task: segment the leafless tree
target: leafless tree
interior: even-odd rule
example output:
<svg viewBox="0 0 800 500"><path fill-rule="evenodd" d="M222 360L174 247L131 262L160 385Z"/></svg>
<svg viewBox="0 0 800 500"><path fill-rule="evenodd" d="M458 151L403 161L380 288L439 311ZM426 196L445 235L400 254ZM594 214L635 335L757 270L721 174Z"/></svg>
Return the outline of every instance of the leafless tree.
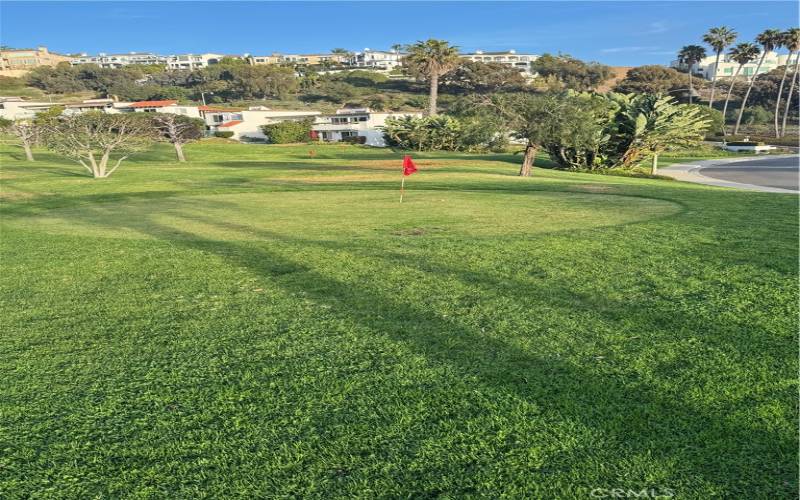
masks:
<svg viewBox="0 0 800 500"><path fill-rule="evenodd" d="M15 136L19 141L20 145L24 150L27 161L35 161L32 151L32 148L36 143L39 137L39 127L31 120L18 120L14 121L3 119L0 122L0 128Z"/></svg>
<svg viewBox="0 0 800 500"><path fill-rule="evenodd" d="M172 144L175 149L177 160L180 162L186 162L183 150L183 145L194 141L203 137L205 126L202 120L190 118L180 115L169 113L159 113L153 117L153 124L158 133L163 140Z"/></svg>
<svg viewBox="0 0 800 500"><path fill-rule="evenodd" d="M108 114L97 112L88 112L81 114L63 117L45 126L43 132L44 144L51 150L76 161L89 171L94 178L107 178L132 154L148 149L155 139L154 127L148 117L134 114ZM109 169L109 164L114 156L117 160Z"/></svg>

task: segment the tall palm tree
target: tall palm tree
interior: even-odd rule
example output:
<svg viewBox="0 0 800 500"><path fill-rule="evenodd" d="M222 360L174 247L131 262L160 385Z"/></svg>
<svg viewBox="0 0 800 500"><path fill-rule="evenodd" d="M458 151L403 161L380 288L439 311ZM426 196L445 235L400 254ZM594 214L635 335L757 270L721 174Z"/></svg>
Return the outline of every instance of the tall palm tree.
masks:
<svg viewBox="0 0 800 500"><path fill-rule="evenodd" d="M689 82L689 104L692 104L692 96L694 92L693 85L693 66L701 60L706 57L706 51L702 46L694 45L686 45L678 52L678 59L681 64L685 64L688 68Z"/></svg>
<svg viewBox="0 0 800 500"><path fill-rule="evenodd" d="M426 41L419 41L407 47L408 53L403 60L404 64L413 72L427 80L430 85L428 114L434 117L437 113L438 85L441 76L457 66L460 61L458 48L443 40L430 39Z"/></svg>
<svg viewBox="0 0 800 500"><path fill-rule="evenodd" d="M401 44L394 44L390 46L390 48L393 52L398 53L402 51L405 47L405 45Z"/></svg>
<svg viewBox="0 0 800 500"><path fill-rule="evenodd" d="M734 135L738 134L740 124L746 104L753 86L758 76L760 70L767 54L772 51L780 47L783 42L783 34L780 30L772 29L767 29L761 33L756 37L756 41L760 44L763 50L755 71L751 79L744 97L741 103L737 119L734 130Z"/></svg>
<svg viewBox="0 0 800 500"><path fill-rule="evenodd" d="M777 97L776 101L775 124L776 137L782 137L785 132L788 114L797 74L800 69L800 28L791 28L784 33L784 38L783 45L789 49L789 53ZM784 83L791 61L791 55L796 52L794 73L791 82L780 132L778 130L778 118L781 95Z"/></svg>
<svg viewBox="0 0 800 500"><path fill-rule="evenodd" d="M735 31L725 26L710 28L710 30L703 36L703 41L712 47L716 55L715 67L712 79L711 95L709 102L709 109L713 104L719 64L721 55L727 47L734 43L738 35Z"/></svg>
<svg viewBox="0 0 800 500"><path fill-rule="evenodd" d="M726 125L725 127L726 113L733 88L740 72L743 66L755 60L759 56L760 50L755 44L745 42L735 45L729 52L729 54L734 61L738 63L737 68L730 83L723 109L723 134L726 134Z"/></svg>

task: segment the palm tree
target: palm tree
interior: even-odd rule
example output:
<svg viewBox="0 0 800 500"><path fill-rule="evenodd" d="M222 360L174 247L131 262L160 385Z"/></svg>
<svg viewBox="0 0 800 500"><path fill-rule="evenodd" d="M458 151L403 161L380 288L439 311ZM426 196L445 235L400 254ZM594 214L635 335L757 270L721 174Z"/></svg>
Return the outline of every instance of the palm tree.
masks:
<svg viewBox="0 0 800 500"><path fill-rule="evenodd" d="M721 55L727 47L734 43L738 35L735 31L725 26L710 28L710 30L703 36L703 41L712 47L716 55L716 59L714 73L712 77L712 81L711 94L709 102L709 109L713 105L718 69Z"/></svg>
<svg viewBox="0 0 800 500"><path fill-rule="evenodd" d="M448 42L443 40L430 39L426 41L419 41L407 47L408 53L403 59L404 64L414 73L428 80L430 85L428 114L434 117L437 113L438 85L441 76L457 66L460 60L457 47L450 46Z"/></svg>
<svg viewBox="0 0 800 500"><path fill-rule="evenodd" d="M762 46L763 50L755 71L750 80L749 86L741 103L737 119L734 130L734 135L738 134L740 124L746 104L753 86L757 78L767 53L779 48L783 42L783 33L775 29L767 29L761 33L756 37L756 41Z"/></svg>
<svg viewBox="0 0 800 500"><path fill-rule="evenodd" d="M791 28L784 33L784 38L783 45L789 49L789 53L778 93L776 101L775 120L775 127L776 137L782 137L785 132L788 114L797 74L800 69L800 28ZM796 52L794 73L791 82L780 132L778 130L778 118L781 95L784 83L791 61L791 55Z"/></svg>
<svg viewBox="0 0 800 500"><path fill-rule="evenodd" d="M394 44L390 46L390 48L393 52L398 53L402 51L405 47L405 45L401 44Z"/></svg>
<svg viewBox="0 0 800 500"><path fill-rule="evenodd" d="M678 59L681 64L685 64L688 68L689 82L689 104L692 104L692 94L694 93L692 76L693 78L693 66L702 59L706 57L706 51L702 46L694 45L686 45L678 52Z"/></svg>
<svg viewBox="0 0 800 500"><path fill-rule="evenodd" d="M726 134L726 125L725 127L726 113L732 91L738 76L743 66L753 61L759 56L760 50L756 45L749 43L740 43L732 48L729 52L729 54L734 61L738 63L738 66L730 83L723 109L723 134Z"/></svg>

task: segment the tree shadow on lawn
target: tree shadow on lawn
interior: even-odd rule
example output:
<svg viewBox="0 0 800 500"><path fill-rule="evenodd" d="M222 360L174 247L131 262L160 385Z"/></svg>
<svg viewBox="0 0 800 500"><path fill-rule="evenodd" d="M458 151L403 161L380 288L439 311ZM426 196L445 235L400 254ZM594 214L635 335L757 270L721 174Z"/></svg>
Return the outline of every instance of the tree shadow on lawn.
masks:
<svg viewBox="0 0 800 500"><path fill-rule="evenodd" d="M635 375L603 370L598 363L580 363L528 352L512 342L496 338L458 318L446 317L414 301L404 300L402 288L387 289L379 273L365 282L356 275L352 280L334 278L334 268L352 260L331 255L321 260L334 267L314 269L314 264L292 256L311 251L317 253L348 252L356 263L369 259L385 270L394 269L400 258L405 266L440 280L452 279L503 296L525 311L544 306L565 318L581 318L611 328L624 320L627 329L658 333L662 339L677 331L696 331L698 324L689 310L655 312L649 316L636 315L634 311L648 307L647 303L598 301L566 282L547 280L533 290L530 283L491 276L419 257L383 251L380 247L367 250L366 256L357 241L345 244L300 239L213 219L201 221L227 231L255 233L265 242L210 241L197 234L161 225L151 220L136 221L134 228L160 239L168 238L172 245L224 257L227 262L252 271L289 294L300 294L328 306L327 313L410 347L433 364L444 364L466 377L478 377L488 392L507 392L538 407L553 421L594 429L604 436L602 450L585 443L579 447L580 464L573 456L568 465L546 464L565 473L602 465L603 484L575 484L576 489L596 487L671 487L670 481L685 488L709 488L724 495L761 496L786 496L795 490L796 467L786 461L795 443L776 430L753 425L745 428L717 412L710 414L687 403L677 394L665 394ZM650 461L668 463L671 476L656 484L640 471L624 471L634 456L651 456ZM415 453L423 437L409 436L405 453ZM198 219L190 204L182 211L185 219ZM591 335L573 339L577 346L594 342ZM537 482L546 482L549 476L532 470ZM102 225L102 220L93 219L85 222ZM677 492L692 497L692 490ZM602 319L591 320L589 316L598 314Z"/></svg>

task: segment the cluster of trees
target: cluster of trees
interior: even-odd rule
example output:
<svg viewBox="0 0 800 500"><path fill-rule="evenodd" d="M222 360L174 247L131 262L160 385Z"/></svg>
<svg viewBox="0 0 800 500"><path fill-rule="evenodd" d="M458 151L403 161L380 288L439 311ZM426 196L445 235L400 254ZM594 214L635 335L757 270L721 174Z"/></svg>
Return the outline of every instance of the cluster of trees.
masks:
<svg viewBox="0 0 800 500"><path fill-rule="evenodd" d="M130 65L119 68L101 68L94 65L71 66L65 63L52 67L43 66L35 69L26 76L28 84L49 93L59 94L86 91L91 91L104 96L116 96L123 100L177 99L200 99L202 93L210 93L218 102L239 99L257 99L280 98L297 91L298 81L292 68L274 65L262 66L251 66L234 59L223 59L219 64L192 71L167 71L161 66Z"/></svg>
<svg viewBox="0 0 800 500"><path fill-rule="evenodd" d="M33 119L11 121L0 117L0 129L16 137L24 151L28 161L36 161L31 148L37 144L78 163L95 178L105 178L114 173L130 155L148 149L156 140L173 144L178 162L185 162L183 146L204 136L205 125L202 120L166 113L149 114L141 113L128 113L108 114L94 111L80 114L65 115L62 108L55 107L46 112L40 113Z"/></svg>
<svg viewBox="0 0 800 500"><path fill-rule="evenodd" d="M410 117L386 121L386 136L391 144L408 149L476 150L500 146L509 134L526 143L520 176L529 176L537 150L545 150L559 168L589 170L613 168L629 168L647 159L652 159L652 172L656 174L658 155L667 148L692 146L700 142L714 122L706 108L697 105L679 104L672 97L646 94L593 93L568 92L543 94L517 93L496 94L484 99L473 100L469 113L456 117L445 116L417 118ZM496 119L470 122L469 118L491 115ZM476 127L475 133L465 133L471 124Z"/></svg>
<svg viewBox="0 0 800 500"><path fill-rule="evenodd" d="M734 135L738 134L741 124L747 113L746 108L752 92L757 86L761 85L761 105L764 99L764 81L774 79L773 71L763 76L759 74L768 52L784 47L790 51L787 63L780 71L780 82L771 94L771 99L774 104L773 118L775 138L784 136L789 113L795 98L794 91L800 71L800 28L791 28L785 31L774 29L768 29L756 36L755 43L743 42L734 45L739 35L732 29L723 26L710 29L703 37L703 42L710 46L714 53L717 68L725 50L729 48L728 55L738 65L729 83L723 107L723 117L727 117L727 110L743 66L757 61L755 72L741 96L733 132ZM682 48L678 55L679 59L689 70L689 86L692 87L692 66L706 56L706 51L702 46L689 45ZM718 77L716 72L712 77L711 92L708 106L713 107ZM793 54L795 57L794 68L786 96L783 91L792 61ZM782 100L784 102L783 119L779 121ZM727 128L723 126L723 134L727 134Z"/></svg>

